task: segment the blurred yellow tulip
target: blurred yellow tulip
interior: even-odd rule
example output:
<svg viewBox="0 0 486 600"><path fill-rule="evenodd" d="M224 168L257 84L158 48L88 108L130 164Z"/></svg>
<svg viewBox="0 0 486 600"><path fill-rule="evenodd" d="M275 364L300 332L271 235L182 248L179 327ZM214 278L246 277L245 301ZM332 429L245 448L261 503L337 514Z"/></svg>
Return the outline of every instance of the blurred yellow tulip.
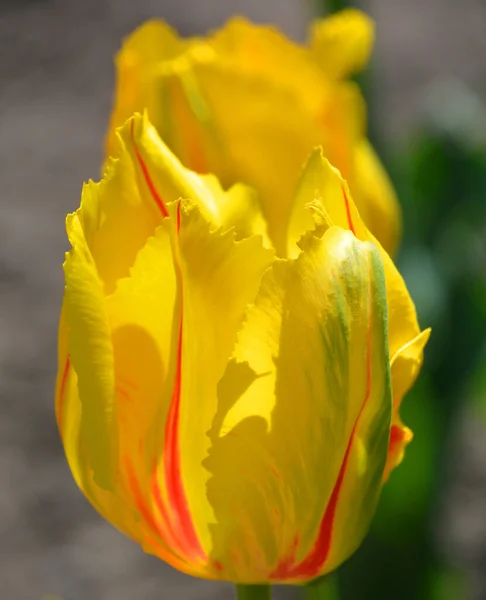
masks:
<svg viewBox="0 0 486 600"><path fill-rule="evenodd" d="M366 137L365 106L357 85L347 78L365 66L372 48L374 33L372 22L360 11L349 9L313 24L307 45L302 47L287 39L273 27L255 25L241 18L235 18L206 38L181 39L165 22L151 21L143 25L126 40L116 59L116 92L107 141L107 155L112 154L115 141L115 129L135 112L146 111L163 139L185 166L199 173L215 173L225 188L237 182L243 182L255 188L261 197L263 213L269 222L269 233L278 254L282 255L291 204L302 165L314 146L322 146L325 155L350 183L359 210L367 226L391 255L395 252L400 234L400 210L394 191L385 172Z"/></svg>
<svg viewBox="0 0 486 600"><path fill-rule="evenodd" d="M385 477L400 460L410 433L400 422L397 408L417 375L429 331L420 333L411 299L390 258L365 227L344 180L317 149L313 151L302 172L290 209L284 243L286 258L277 258L270 234L274 224L263 216L256 193L241 183L224 192L215 176L200 176L186 169L165 145L147 118L135 115L117 132L114 154L100 183L89 182L83 189L80 208L66 219L71 247L64 266L66 285L60 324L56 414L66 454L75 479L96 510L150 553L191 575L240 583L273 582L301 583L335 569L359 546L369 527Z"/></svg>

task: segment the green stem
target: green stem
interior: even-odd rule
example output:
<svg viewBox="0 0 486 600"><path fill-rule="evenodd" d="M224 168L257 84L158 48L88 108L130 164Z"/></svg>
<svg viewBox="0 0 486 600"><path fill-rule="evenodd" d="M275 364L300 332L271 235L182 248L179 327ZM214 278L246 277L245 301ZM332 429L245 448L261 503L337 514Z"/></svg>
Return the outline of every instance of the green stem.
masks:
<svg viewBox="0 0 486 600"><path fill-rule="evenodd" d="M334 575L327 575L316 580L305 586L304 596L305 600L339 600L339 594L337 580Z"/></svg>
<svg viewBox="0 0 486 600"><path fill-rule="evenodd" d="M245 585L239 584L234 587L236 587L236 594L238 600L271 600L271 585Z"/></svg>

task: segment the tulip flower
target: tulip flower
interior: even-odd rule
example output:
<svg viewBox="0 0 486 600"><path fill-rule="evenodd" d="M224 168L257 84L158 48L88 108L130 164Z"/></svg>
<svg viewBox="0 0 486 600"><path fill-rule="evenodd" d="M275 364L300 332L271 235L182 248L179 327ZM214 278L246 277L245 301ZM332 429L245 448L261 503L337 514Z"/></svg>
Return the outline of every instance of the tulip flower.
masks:
<svg viewBox="0 0 486 600"><path fill-rule="evenodd" d="M64 265L66 287L60 323L56 415L67 458L78 486L101 515L145 549L186 574L238 583L302 583L335 569L359 546L369 527L383 483L400 460L411 433L400 421L399 404L419 372L428 331L420 332L413 304L392 260L364 226L346 182L316 148L302 171L289 216L284 255L278 256L257 195L242 183L225 191L214 176L201 176L185 168L165 145L146 117L135 115L117 132L115 152L100 183L89 182L83 189L80 208L67 218L67 233L72 246Z"/></svg>
<svg viewBox="0 0 486 600"><path fill-rule="evenodd" d="M350 9L313 23L307 45L301 46L287 39L273 27L255 25L241 18L231 19L225 27L206 38L182 39L163 21L149 21L127 38L116 59L116 92L107 141L107 155L112 154L115 141L115 129L134 113L146 111L160 135L185 166L200 173L214 173L226 188L238 181L253 187L261 197L263 213L269 224L269 230L278 253L283 251L295 186L303 164L314 147L322 145L325 155L350 183L358 209L368 227L390 254L396 249L400 230L400 210L391 184L366 136L365 105L358 86L348 78L365 66L372 48L374 32L373 23L361 12Z"/></svg>

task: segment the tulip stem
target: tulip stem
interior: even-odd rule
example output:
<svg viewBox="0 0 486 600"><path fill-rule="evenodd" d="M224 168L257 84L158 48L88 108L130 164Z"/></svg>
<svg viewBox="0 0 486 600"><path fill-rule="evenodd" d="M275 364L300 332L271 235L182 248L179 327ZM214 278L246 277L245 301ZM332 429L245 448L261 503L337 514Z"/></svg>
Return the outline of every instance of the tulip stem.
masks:
<svg viewBox="0 0 486 600"><path fill-rule="evenodd" d="M304 596L305 600L339 600L339 594L337 580L334 575L326 575L328 576L321 577L305 586L305 592Z"/></svg>
<svg viewBox="0 0 486 600"><path fill-rule="evenodd" d="M271 600L271 585L243 585L239 584L241 585L236 585L236 594L238 600Z"/></svg>

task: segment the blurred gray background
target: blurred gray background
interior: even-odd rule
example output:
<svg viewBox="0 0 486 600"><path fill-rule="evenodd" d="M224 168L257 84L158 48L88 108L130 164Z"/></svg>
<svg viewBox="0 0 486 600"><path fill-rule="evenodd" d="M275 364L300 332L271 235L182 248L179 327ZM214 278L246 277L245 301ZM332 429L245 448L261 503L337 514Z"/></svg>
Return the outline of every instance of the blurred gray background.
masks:
<svg viewBox="0 0 486 600"><path fill-rule="evenodd" d="M76 489L64 459L53 414L53 393L56 364L56 329L63 285L61 265L67 245L64 230L64 215L78 206L82 181L98 174L113 85L112 57L124 36L149 16L162 16L184 34L200 33L221 23L236 11L260 21L274 21L295 38L303 38L313 8L310 0L33 0L0 1L0 510L0 599L5 600L39 600L50 593L68 600L130 600L231 598L231 587L187 578L147 555L100 519ZM426 109L428 89L436 78L459 78L483 93L486 44L486 3L479 0L407 0L370 0L362 3L377 22L377 46L374 57L374 76L379 82L376 104L380 137L391 140L406 139ZM471 493L471 481L486 488L484 431L465 414L457 450L456 479L443 515L438 517L438 536L449 550L452 559L469 568L472 577L482 577L477 557L486 547L486 521L484 503ZM293 590L282 590L279 597L292 597Z"/></svg>

